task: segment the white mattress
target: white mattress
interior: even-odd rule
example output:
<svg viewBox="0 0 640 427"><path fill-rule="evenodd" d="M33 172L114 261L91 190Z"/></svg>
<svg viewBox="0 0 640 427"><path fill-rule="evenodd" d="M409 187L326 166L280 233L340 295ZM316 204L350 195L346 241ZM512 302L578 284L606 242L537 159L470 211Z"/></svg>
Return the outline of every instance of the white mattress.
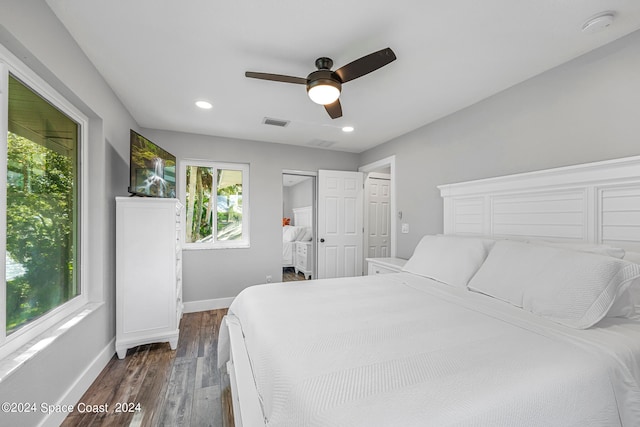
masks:
<svg viewBox="0 0 640 427"><path fill-rule="evenodd" d="M305 287L294 283L254 286L242 292L231 305L229 315L240 322L267 426L317 426L494 426L640 426L640 320L606 319L595 328L587 330L573 330L485 296L454 288L408 273L305 282ZM220 336L219 365L224 364L229 355L226 335Z"/></svg>

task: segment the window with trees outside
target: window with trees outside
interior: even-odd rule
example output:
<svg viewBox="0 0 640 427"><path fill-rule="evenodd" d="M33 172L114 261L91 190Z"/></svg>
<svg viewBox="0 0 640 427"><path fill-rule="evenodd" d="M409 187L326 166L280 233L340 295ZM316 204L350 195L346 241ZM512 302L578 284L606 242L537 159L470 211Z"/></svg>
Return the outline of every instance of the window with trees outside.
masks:
<svg viewBox="0 0 640 427"><path fill-rule="evenodd" d="M8 74L8 111L6 149L6 174L4 182L6 192L5 269L5 321L4 336L8 337L69 301L80 294L79 265L79 145L80 125L13 75Z"/></svg>
<svg viewBox="0 0 640 427"><path fill-rule="evenodd" d="M232 248L249 247L249 164L224 163L187 160L182 162L182 182L185 208L185 249Z"/></svg>

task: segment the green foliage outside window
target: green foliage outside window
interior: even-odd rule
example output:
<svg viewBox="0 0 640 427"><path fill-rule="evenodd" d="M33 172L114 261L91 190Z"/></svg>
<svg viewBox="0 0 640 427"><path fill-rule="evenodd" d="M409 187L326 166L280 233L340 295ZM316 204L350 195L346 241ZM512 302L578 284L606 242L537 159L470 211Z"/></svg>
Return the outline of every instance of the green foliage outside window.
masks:
<svg viewBox="0 0 640 427"><path fill-rule="evenodd" d="M242 172L228 169L216 169L212 167L194 166L186 166L186 243L219 241L226 240L238 240L242 238ZM213 223L213 214L214 210L216 219L215 230Z"/></svg>
<svg viewBox="0 0 640 427"><path fill-rule="evenodd" d="M18 135L8 133L7 217L6 246L8 258L20 266L17 277L7 277L7 333L11 331L77 295L74 277L74 236L73 223L74 201L74 169L72 159Z"/></svg>
<svg viewBox="0 0 640 427"><path fill-rule="evenodd" d="M77 259L78 225L77 171L78 141L78 124L17 79L9 75L6 195L6 254L5 258L6 302L6 333L11 334L21 327L73 298L79 294Z"/></svg>
<svg viewBox="0 0 640 427"><path fill-rule="evenodd" d="M186 196L187 214L187 232L186 241L190 243L200 241L212 237L212 220L213 198L211 198L212 178L212 168L205 167L189 166L187 169L187 192Z"/></svg>

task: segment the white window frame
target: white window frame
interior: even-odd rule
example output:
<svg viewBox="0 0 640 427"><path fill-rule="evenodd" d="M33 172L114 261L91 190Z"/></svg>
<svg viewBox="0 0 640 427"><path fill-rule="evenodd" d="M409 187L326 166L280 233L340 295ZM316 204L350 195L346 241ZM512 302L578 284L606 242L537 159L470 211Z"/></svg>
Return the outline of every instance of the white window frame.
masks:
<svg viewBox="0 0 640 427"><path fill-rule="evenodd" d="M77 220L79 233L77 242L79 246L76 263L79 269L78 280L79 294L75 297L29 323L21 327L10 335L6 336L6 267L5 263L6 251L6 232L0 233L0 267L3 280L0 289L0 360L23 346L55 328L55 326L87 305L89 292L87 284L89 275L88 261L88 228L87 224L88 204L88 163L87 147L89 127L89 120L85 115L4 47L0 44L0 230L6 230L6 207L8 124L8 88L9 74L14 76L77 123L79 127L78 160L78 195L79 200ZM46 344L44 339L39 343Z"/></svg>
<svg viewBox="0 0 640 427"><path fill-rule="evenodd" d="M178 189L180 200L186 207L186 182L187 168L191 166L211 168L215 170L222 169L241 170L243 175L242 194L242 239L236 240L219 241L215 240L217 230L214 226L213 237L213 242L186 243L186 225L182 234L182 245L184 250L222 249L245 248L250 248L250 165L247 163L239 163L221 162L192 159L184 159L179 162L180 178L178 185ZM186 208L182 210L183 223L186 224ZM217 188L217 183L214 181L213 188ZM215 220L213 224L218 224ZM214 173L214 179L217 174Z"/></svg>

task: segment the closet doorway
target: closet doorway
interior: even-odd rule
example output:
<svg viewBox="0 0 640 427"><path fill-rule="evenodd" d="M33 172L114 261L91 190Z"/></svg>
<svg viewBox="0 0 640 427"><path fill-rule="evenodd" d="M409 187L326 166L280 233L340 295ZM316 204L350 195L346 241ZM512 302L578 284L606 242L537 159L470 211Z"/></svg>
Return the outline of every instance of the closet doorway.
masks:
<svg viewBox="0 0 640 427"><path fill-rule="evenodd" d="M396 228L397 224L396 217L395 172L395 155L358 168L361 172L365 172L364 199L364 232L363 269L367 267L366 258L383 258L396 256ZM365 270L362 274L367 274Z"/></svg>
<svg viewBox="0 0 640 427"><path fill-rule="evenodd" d="M391 233L390 212L391 190L391 177L389 169L384 169L379 172L369 172L366 177L364 185L365 221L364 247L367 249L365 254L367 258L385 258L391 256Z"/></svg>
<svg viewBox="0 0 640 427"><path fill-rule="evenodd" d="M316 277L315 239L316 227L316 172L284 171L282 175L282 190L283 198L282 215L283 219L282 260L282 281L308 280Z"/></svg>

